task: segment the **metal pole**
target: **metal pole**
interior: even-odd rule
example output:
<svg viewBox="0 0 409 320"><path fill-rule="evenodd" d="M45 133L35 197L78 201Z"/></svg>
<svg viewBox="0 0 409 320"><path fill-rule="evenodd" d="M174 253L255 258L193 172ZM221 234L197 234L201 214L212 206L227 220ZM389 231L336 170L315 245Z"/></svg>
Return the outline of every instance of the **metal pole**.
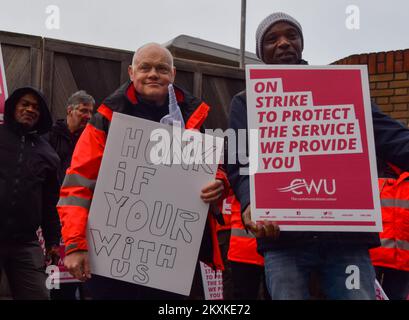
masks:
<svg viewBox="0 0 409 320"><path fill-rule="evenodd" d="M241 0L241 22L240 41L240 68L244 68L245 66L245 42L246 22L246 0Z"/></svg>

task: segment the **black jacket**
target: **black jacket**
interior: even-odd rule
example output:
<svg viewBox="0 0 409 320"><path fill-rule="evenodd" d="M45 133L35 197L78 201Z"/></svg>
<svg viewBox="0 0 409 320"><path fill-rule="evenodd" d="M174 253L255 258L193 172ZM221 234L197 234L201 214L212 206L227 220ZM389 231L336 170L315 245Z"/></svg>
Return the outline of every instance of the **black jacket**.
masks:
<svg viewBox="0 0 409 320"><path fill-rule="evenodd" d="M405 171L409 171L409 130L400 123L381 112L375 104L372 104L372 112L375 142L377 156L390 162L396 165ZM336 232L281 232L278 240L274 241L267 239L257 239L258 249L261 252L271 249L280 247L300 245L304 245L310 241L322 241L334 243L334 247L337 245L364 245L368 247L375 247L380 245L378 233ZM243 152L248 158L248 151L246 147L246 150L238 150L233 154L228 155L232 159L236 159L235 164L231 164L227 165L227 172L229 180L235 193L241 204L242 212L250 204L249 177L245 175L240 175L239 171L241 167L246 167L246 165L241 165L238 159L238 155ZM244 91L235 96L231 102L230 125L237 133L238 129L247 129L247 114L246 95ZM227 154L231 151L228 149Z"/></svg>
<svg viewBox="0 0 409 320"><path fill-rule="evenodd" d="M18 89L6 100L4 124L0 125L0 201L1 205L0 214L0 243L26 242L38 239L36 231L41 225L43 232L47 247L59 243L60 235L60 224L56 209L56 204L58 200L59 188L57 177L57 170L59 163L59 159L57 155L47 142L39 135L44 133L50 129L52 123L50 114L41 93L32 88L27 87ZM29 132L16 122L14 118L15 107L18 99L26 93L32 93L38 97L40 108L40 118L34 128Z"/></svg>
<svg viewBox="0 0 409 320"><path fill-rule="evenodd" d="M58 172L58 177L61 185L65 175L66 171L70 165L74 149L80 135L81 134L72 134L69 130L65 119L60 119L54 124L49 132L44 137L50 144L59 156L60 160L60 164Z"/></svg>

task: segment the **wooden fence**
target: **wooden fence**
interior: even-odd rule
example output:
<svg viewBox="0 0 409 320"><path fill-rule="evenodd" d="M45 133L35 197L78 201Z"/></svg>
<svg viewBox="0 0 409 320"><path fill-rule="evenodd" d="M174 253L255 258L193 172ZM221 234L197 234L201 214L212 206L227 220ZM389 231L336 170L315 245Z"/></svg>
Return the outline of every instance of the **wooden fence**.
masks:
<svg viewBox="0 0 409 320"><path fill-rule="evenodd" d="M26 85L30 85L38 88L44 93L54 119L65 117L65 110L67 98L74 92L81 89L85 90L95 98L97 105L123 83L128 79L127 67L131 62L133 52L33 36L6 32L0 32L0 39L5 67L8 91L11 92L16 88ZM231 98L245 88L244 71L237 68L183 59L175 58L177 73L175 82L196 96L201 98L212 107L212 110L205 125L210 128L226 128Z"/></svg>

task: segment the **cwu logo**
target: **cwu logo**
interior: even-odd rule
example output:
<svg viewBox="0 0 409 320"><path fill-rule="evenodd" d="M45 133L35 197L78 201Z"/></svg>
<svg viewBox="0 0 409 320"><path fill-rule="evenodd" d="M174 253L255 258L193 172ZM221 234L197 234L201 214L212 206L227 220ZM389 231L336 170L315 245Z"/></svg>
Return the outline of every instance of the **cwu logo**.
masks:
<svg viewBox="0 0 409 320"><path fill-rule="evenodd" d="M336 183L335 179L327 180L329 179L321 179L317 181L313 179L309 180L305 179L294 179L289 186L281 188L277 188L278 191L284 193L291 192L297 195L302 195L306 194L311 195L321 195L319 194L334 195L336 192Z"/></svg>

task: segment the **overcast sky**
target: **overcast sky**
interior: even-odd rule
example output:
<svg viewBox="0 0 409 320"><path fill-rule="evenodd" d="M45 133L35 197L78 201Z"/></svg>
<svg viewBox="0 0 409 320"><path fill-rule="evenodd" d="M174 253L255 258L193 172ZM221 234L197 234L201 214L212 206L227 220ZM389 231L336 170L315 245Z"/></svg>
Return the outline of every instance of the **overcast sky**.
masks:
<svg viewBox="0 0 409 320"><path fill-rule="evenodd" d="M1 5L0 16L0 30L37 35L58 39L122 49L132 50L147 42L155 42L164 43L182 34L188 35L238 48L240 44L240 23L241 1L236 0L15 0L0 0ZM255 53L255 31L260 21L271 12L284 11L294 16L303 25L305 44L304 57L312 64L326 64L355 53L364 53L404 49L409 48L409 0L307 0L247 0L246 50ZM47 29L46 21L53 13L46 13L46 8L51 5L57 6L59 10L59 29ZM359 8L359 29L348 29L345 21L354 22L346 10L351 4Z"/></svg>

